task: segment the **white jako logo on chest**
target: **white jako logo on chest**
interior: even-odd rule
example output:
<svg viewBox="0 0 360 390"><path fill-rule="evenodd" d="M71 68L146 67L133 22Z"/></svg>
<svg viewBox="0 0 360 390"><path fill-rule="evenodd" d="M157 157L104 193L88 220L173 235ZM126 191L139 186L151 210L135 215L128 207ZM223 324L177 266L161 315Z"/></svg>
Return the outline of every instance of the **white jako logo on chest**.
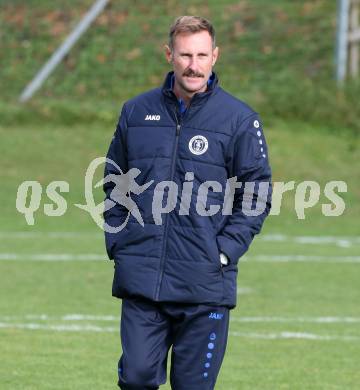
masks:
<svg viewBox="0 0 360 390"><path fill-rule="evenodd" d="M197 136L192 137L189 142L189 149L192 153L196 155L200 155L206 152L208 148L208 141L205 136L199 135L195 135Z"/></svg>
<svg viewBox="0 0 360 390"><path fill-rule="evenodd" d="M160 115L153 115L147 114L145 118L146 122L147 120L154 121L159 121L160 119Z"/></svg>

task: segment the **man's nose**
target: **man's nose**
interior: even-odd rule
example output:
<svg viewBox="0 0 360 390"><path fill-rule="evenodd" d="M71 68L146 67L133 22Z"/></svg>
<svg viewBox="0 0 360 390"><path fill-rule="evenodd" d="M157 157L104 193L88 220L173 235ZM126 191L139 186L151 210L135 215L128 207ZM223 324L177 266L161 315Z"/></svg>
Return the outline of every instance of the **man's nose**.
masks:
<svg viewBox="0 0 360 390"><path fill-rule="evenodd" d="M193 70L193 71L197 71L198 69L198 62L196 58L197 57L191 57L190 60L189 64L189 68Z"/></svg>

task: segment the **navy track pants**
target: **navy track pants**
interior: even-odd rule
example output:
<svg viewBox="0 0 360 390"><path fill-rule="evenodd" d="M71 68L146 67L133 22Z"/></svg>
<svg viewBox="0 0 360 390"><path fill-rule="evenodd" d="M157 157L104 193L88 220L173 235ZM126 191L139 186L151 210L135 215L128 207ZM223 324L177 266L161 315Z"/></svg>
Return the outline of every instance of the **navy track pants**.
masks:
<svg viewBox="0 0 360 390"><path fill-rule="evenodd" d="M213 390L225 352L227 342L229 323L229 308L222 306L213 306L201 304L185 304L162 302L154 302L140 298L122 299L121 320L121 340L123 353L118 363L119 387L124 390L155 390L166 381L168 350L172 347L171 358L170 381L172 390Z"/></svg>

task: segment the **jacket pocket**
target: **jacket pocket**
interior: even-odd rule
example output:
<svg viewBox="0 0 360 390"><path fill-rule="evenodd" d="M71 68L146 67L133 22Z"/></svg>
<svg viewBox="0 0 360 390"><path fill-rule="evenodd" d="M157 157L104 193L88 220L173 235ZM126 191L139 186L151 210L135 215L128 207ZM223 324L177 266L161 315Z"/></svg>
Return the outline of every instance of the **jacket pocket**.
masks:
<svg viewBox="0 0 360 390"><path fill-rule="evenodd" d="M114 261L114 270L112 286L112 296L119 297L117 298L122 298L124 295L124 290L121 282L120 267L120 263L121 261L117 255Z"/></svg>
<svg viewBox="0 0 360 390"><path fill-rule="evenodd" d="M219 248L217 244L216 237L216 232L213 232L213 234L209 243L209 257L210 257L212 262L219 268L219 271L222 268L220 260L220 253Z"/></svg>

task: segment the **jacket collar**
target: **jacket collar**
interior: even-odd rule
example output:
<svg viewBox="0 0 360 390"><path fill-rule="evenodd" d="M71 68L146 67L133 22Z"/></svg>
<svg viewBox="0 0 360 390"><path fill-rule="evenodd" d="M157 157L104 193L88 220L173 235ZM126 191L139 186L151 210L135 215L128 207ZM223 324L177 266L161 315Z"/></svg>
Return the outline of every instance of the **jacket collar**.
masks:
<svg viewBox="0 0 360 390"><path fill-rule="evenodd" d="M213 71L208 81L208 85L206 91L197 93L191 98L190 103L192 106L195 105L202 104L206 101L209 96L213 94L218 87L218 78L216 73ZM162 87L162 91L167 101L174 103L179 103L177 98L173 90L173 84L174 72L170 71L166 76Z"/></svg>

